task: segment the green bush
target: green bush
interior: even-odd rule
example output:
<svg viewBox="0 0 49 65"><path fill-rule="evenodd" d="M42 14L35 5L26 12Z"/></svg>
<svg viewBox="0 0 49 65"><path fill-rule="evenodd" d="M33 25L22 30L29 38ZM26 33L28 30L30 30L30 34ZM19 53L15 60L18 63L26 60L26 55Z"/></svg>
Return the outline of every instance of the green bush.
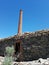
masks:
<svg viewBox="0 0 49 65"><path fill-rule="evenodd" d="M11 57L5 57L4 61L2 65L12 65L13 58Z"/></svg>
<svg viewBox="0 0 49 65"><path fill-rule="evenodd" d="M13 46L11 47L6 47L6 55L2 64L3 65L12 65L13 59L12 54L13 56L14 51L14 47Z"/></svg>
<svg viewBox="0 0 49 65"><path fill-rule="evenodd" d="M14 52L14 47L13 46L11 47L6 47L6 52L7 56L12 56Z"/></svg>

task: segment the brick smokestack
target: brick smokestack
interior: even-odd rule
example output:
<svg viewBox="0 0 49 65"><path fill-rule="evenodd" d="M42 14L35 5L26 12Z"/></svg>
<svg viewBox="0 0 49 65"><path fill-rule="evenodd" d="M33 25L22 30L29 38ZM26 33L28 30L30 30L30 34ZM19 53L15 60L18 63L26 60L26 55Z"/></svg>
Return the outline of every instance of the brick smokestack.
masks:
<svg viewBox="0 0 49 65"><path fill-rule="evenodd" d="M20 10L19 19L18 30L18 35L22 35L22 10Z"/></svg>

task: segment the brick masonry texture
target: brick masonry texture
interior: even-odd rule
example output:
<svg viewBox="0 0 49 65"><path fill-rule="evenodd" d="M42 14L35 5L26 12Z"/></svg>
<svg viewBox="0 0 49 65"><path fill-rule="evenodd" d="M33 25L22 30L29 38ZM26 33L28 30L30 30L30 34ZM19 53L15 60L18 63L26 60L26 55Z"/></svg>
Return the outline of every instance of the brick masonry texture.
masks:
<svg viewBox="0 0 49 65"><path fill-rule="evenodd" d="M22 52L21 54L20 61L29 61L41 58L46 59L44 58L49 58L49 30L41 30L43 31L39 31L27 33L22 34L22 36L15 35L15 36L3 39L0 40L0 56L4 56L5 52L5 47L14 45L15 44L17 40L21 40L22 42L21 43L22 49L21 53Z"/></svg>

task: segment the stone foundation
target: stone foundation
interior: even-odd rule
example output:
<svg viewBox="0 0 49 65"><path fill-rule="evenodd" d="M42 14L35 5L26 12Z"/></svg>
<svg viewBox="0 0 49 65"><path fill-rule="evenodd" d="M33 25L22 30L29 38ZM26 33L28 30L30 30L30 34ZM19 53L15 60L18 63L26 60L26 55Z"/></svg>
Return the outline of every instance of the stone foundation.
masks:
<svg viewBox="0 0 49 65"><path fill-rule="evenodd" d="M20 49L20 54L21 52L19 59L21 61L29 61L41 58L45 59L49 57L49 30L41 30L43 31L39 31L32 33L34 32L30 33L25 33L21 35L23 36L18 36L16 35L12 37L8 38L7 38L0 40L0 56L4 56L5 51L5 47L15 45L16 43L16 41L21 40Z"/></svg>

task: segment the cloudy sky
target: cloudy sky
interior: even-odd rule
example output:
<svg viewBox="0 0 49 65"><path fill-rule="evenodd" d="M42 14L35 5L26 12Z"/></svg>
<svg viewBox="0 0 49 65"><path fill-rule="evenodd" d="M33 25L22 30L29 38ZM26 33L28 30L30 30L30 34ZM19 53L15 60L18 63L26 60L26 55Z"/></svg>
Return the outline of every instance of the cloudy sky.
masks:
<svg viewBox="0 0 49 65"><path fill-rule="evenodd" d="M0 0L0 38L3 38L15 35L16 33L17 35L18 28L19 14L19 10L22 9L23 11L23 26L22 30L24 30L21 32L32 32L45 29L49 29L49 0Z"/></svg>

